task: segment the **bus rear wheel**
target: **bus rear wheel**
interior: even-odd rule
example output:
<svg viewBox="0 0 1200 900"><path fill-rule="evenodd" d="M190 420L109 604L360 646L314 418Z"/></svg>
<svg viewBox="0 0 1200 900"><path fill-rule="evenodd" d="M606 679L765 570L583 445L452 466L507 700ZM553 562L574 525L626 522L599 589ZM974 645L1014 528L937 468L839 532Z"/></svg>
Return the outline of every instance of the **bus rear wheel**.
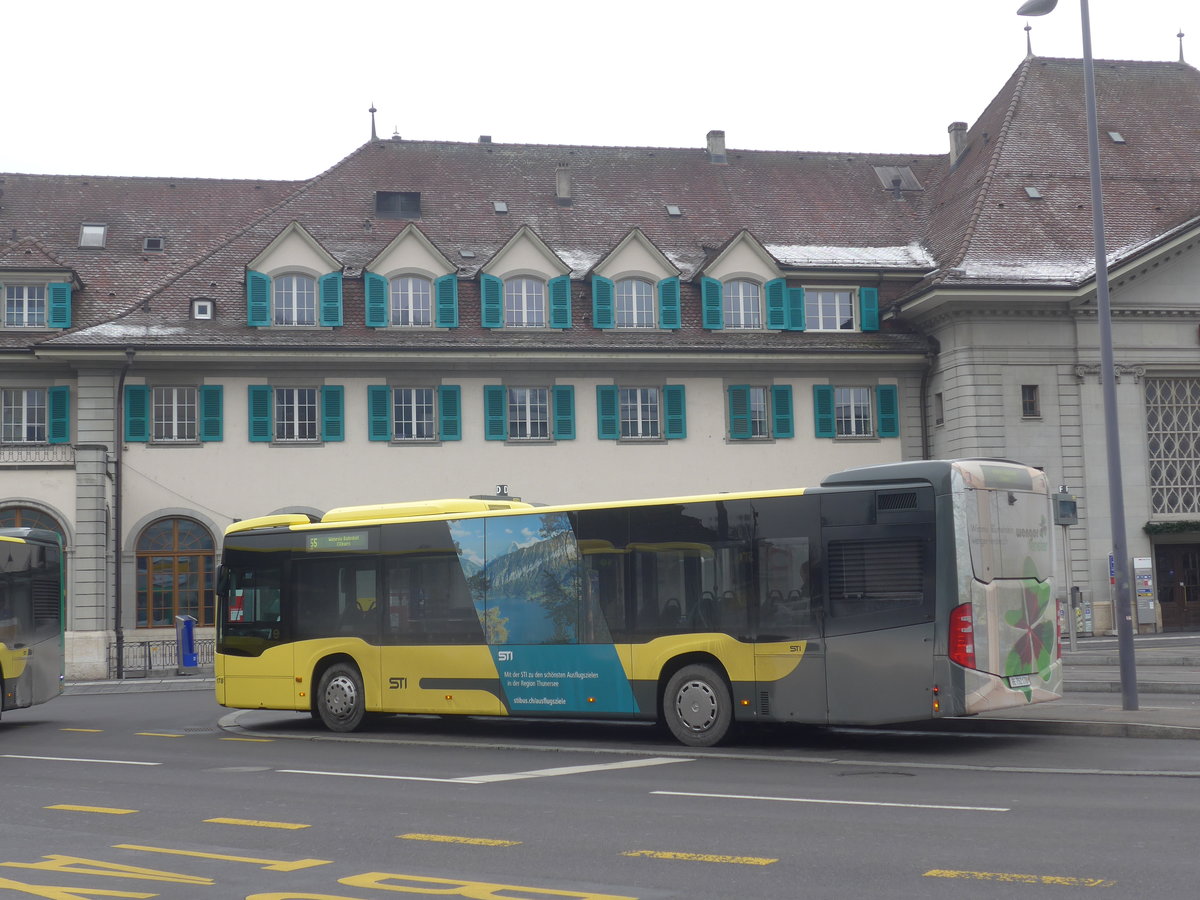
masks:
<svg viewBox="0 0 1200 900"><path fill-rule="evenodd" d="M680 669L668 680L662 699L663 717L673 736L684 745L695 747L709 747L719 743L727 736L732 716L732 699L729 689L721 675L707 665L689 665Z"/></svg>
<svg viewBox="0 0 1200 900"><path fill-rule="evenodd" d="M361 676L356 667L346 663L335 663L324 671L319 681L315 703L316 715L329 731L350 732L359 729L365 717L365 701Z"/></svg>

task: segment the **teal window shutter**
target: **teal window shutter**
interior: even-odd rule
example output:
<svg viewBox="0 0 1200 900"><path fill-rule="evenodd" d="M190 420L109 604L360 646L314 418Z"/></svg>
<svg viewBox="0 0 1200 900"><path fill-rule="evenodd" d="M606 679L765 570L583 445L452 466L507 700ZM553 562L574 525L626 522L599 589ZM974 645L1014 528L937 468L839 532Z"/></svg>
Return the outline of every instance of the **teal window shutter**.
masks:
<svg viewBox="0 0 1200 900"><path fill-rule="evenodd" d="M593 326L598 329L610 329L614 327L614 296L615 286L612 280L598 276L592 276Z"/></svg>
<svg viewBox="0 0 1200 900"><path fill-rule="evenodd" d="M750 408L750 386L744 385L732 385L727 388L728 402L728 415L729 437L734 440L745 440L753 437Z"/></svg>
<svg viewBox="0 0 1200 900"><path fill-rule="evenodd" d="M344 387L339 385L324 385L322 389L322 440L328 442L339 442L344 440Z"/></svg>
<svg viewBox="0 0 1200 900"><path fill-rule="evenodd" d="M819 438L831 438L836 437L836 430L834 400L834 387L830 385L813 385L813 396L815 436Z"/></svg>
<svg viewBox="0 0 1200 900"><path fill-rule="evenodd" d="M790 438L794 437L792 390L791 385L772 385L771 390L773 429L773 437L778 438Z"/></svg>
<svg viewBox="0 0 1200 900"><path fill-rule="evenodd" d="M198 388L199 426L199 439L203 442L219 442L223 440L223 385L203 385Z"/></svg>
<svg viewBox="0 0 1200 900"><path fill-rule="evenodd" d="M248 270L246 276L247 325L257 327L270 326L271 280L267 275L256 271Z"/></svg>
<svg viewBox="0 0 1200 900"><path fill-rule="evenodd" d="M701 289L702 295L702 325L704 329L713 330L723 329L723 287L720 281L706 276L702 281Z"/></svg>
<svg viewBox="0 0 1200 900"><path fill-rule="evenodd" d="M457 385L442 385L438 387L439 407L439 436L442 441L454 441L461 440L462 435L461 416L461 388Z"/></svg>
<svg viewBox="0 0 1200 900"><path fill-rule="evenodd" d="M367 389L369 430L369 441L390 441L393 433L392 424L392 388L387 385L369 385Z"/></svg>
<svg viewBox="0 0 1200 900"><path fill-rule="evenodd" d="M486 440L506 440L508 435L507 410L507 389L502 385L485 385L484 390L485 436Z"/></svg>
<svg viewBox="0 0 1200 900"><path fill-rule="evenodd" d="M248 439L252 442L270 442L272 438L272 401L273 391L269 385L249 385L248 390Z"/></svg>
<svg viewBox="0 0 1200 900"><path fill-rule="evenodd" d="M481 304L481 325L485 328L501 328L503 324L503 299L504 289L502 280L495 276L484 274L480 276Z"/></svg>
<svg viewBox="0 0 1200 900"><path fill-rule="evenodd" d="M50 327L59 328L71 328L72 316L71 302L72 298L72 285L68 282L54 282L47 285L49 304L47 315L47 323Z"/></svg>
<svg viewBox="0 0 1200 900"><path fill-rule="evenodd" d="M680 329L681 322L680 281L678 277L670 277L658 281L659 327L663 329Z"/></svg>
<svg viewBox="0 0 1200 900"><path fill-rule="evenodd" d="M665 385L663 389L664 429L664 438L669 439L681 439L686 438L686 418L685 385Z"/></svg>
<svg viewBox="0 0 1200 900"><path fill-rule="evenodd" d="M334 327L343 325L342 303L343 289L343 280L341 272L334 272L322 276L319 280L320 325L328 327Z"/></svg>
<svg viewBox="0 0 1200 900"><path fill-rule="evenodd" d="M785 279L780 278L767 281L763 288L766 299L767 314L766 328L773 330L786 330L788 326L787 288Z"/></svg>
<svg viewBox="0 0 1200 900"><path fill-rule="evenodd" d="M390 292L388 280L379 274L367 271L364 276L365 310L365 323L367 327L374 328L386 327L389 323L389 296Z"/></svg>
<svg viewBox="0 0 1200 900"><path fill-rule="evenodd" d="M48 442L52 444L65 444L70 442L70 389L66 386L50 387L47 392Z"/></svg>
<svg viewBox="0 0 1200 900"><path fill-rule="evenodd" d="M150 392L149 386L144 385L126 385L124 395L124 438L126 442L149 442Z"/></svg>
<svg viewBox="0 0 1200 900"><path fill-rule="evenodd" d="M899 430L898 393L896 385L877 385L876 392L878 437L899 437Z"/></svg>
<svg viewBox="0 0 1200 900"><path fill-rule="evenodd" d="M551 279L548 283L549 303L549 327L560 329L566 329L571 327L572 314L571 301L571 282L569 276L562 276Z"/></svg>
<svg viewBox="0 0 1200 900"><path fill-rule="evenodd" d="M802 331L806 330L805 293L803 287L787 288L788 322L788 330Z"/></svg>
<svg viewBox="0 0 1200 900"><path fill-rule="evenodd" d="M458 310L458 278L456 274L450 273L435 280L436 310L436 326L444 328L455 328L459 325Z"/></svg>
<svg viewBox="0 0 1200 900"><path fill-rule="evenodd" d="M553 437L557 440L571 440L575 438L574 389L573 385L556 385L552 387L553 401L553 418L554 422Z"/></svg>
<svg viewBox="0 0 1200 900"><path fill-rule="evenodd" d="M600 440L617 440L620 436L619 413L618 407L619 397L618 388L614 385L597 385L596 390L597 416L597 435Z"/></svg>
<svg viewBox="0 0 1200 900"><path fill-rule="evenodd" d="M861 331L879 331L878 288L863 287L859 289L860 321Z"/></svg>

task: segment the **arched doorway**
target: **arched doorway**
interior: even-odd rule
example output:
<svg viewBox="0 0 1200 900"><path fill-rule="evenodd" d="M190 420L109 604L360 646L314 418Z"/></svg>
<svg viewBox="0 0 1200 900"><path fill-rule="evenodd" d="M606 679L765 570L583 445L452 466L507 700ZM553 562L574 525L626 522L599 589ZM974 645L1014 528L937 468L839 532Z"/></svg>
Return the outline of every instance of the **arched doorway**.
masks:
<svg viewBox="0 0 1200 900"><path fill-rule="evenodd" d="M195 618L198 626L213 625L213 576L215 555L213 538L205 527L190 519L172 518L157 521L143 530L136 543L136 623L138 628L173 627L176 615L189 615Z"/></svg>

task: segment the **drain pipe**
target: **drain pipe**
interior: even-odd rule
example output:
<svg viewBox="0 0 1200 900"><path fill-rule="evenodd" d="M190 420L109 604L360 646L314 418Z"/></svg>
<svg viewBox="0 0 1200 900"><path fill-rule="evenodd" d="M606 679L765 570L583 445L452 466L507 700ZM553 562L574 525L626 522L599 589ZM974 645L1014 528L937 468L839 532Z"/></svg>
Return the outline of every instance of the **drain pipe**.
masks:
<svg viewBox="0 0 1200 900"><path fill-rule="evenodd" d="M114 470L113 483L114 496L113 507L114 551L114 629L116 653L116 678L122 681L124 674L124 639L122 594L123 590L122 563L122 511L123 505L122 482L122 454L124 439L123 429L124 417L124 389L126 378L133 364L135 353L134 348L125 348L125 363L118 380L115 409L113 453Z"/></svg>

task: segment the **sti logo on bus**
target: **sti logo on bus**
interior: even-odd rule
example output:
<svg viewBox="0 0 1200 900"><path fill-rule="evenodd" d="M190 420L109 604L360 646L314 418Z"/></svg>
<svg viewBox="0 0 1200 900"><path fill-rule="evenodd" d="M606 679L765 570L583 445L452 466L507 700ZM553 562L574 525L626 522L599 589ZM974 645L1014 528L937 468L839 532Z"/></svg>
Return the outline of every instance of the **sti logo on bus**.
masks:
<svg viewBox="0 0 1200 900"><path fill-rule="evenodd" d="M389 677L388 681L389 683L389 689L394 690L403 689L407 688L407 677Z"/></svg>
<svg viewBox="0 0 1200 900"><path fill-rule="evenodd" d="M504 662L505 661L511 661L513 658L513 651L502 650L497 652L498 661Z"/></svg>

